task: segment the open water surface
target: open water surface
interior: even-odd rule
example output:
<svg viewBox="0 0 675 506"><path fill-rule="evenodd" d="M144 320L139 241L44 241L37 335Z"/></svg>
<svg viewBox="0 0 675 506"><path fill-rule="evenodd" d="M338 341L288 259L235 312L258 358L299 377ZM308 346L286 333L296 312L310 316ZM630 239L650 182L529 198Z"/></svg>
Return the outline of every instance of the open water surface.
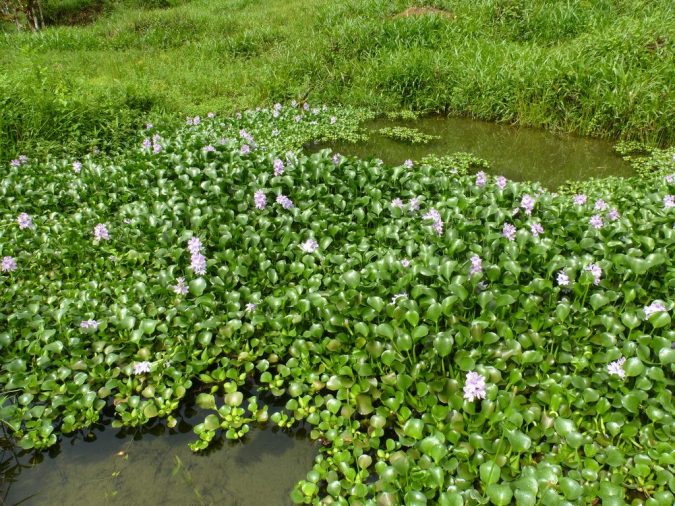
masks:
<svg viewBox="0 0 675 506"><path fill-rule="evenodd" d="M302 428L291 432L268 428L252 429L243 442L214 441L206 452L195 454L186 445L198 437L192 431L192 425L202 422L206 413L187 407L175 429L168 429L161 423L137 431L133 429L114 429L109 426L99 426L90 433L92 440L87 441L83 435L62 438L58 446L45 453L21 453L5 439L0 450L0 506L96 506L100 505L187 506L197 505L260 506L290 505L289 493L296 482L304 477L311 468L317 449Z"/></svg>
<svg viewBox="0 0 675 506"><path fill-rule="evenodd" d="M429 154L447 155L459 152L468 152L488 161L492 167L491 174L504 176L515 181L536 181L553 190L568 180L584 180L593 177L620 176L628 177L634 174L629 164L614 152L610 141L555 134L544 130L509 126L463 118L439 116L430 116L412 120L392 120L381 118L366 122L365 127L370 133L369 140L357 144L342 142L314 145L311 149L328 147L341 154L369 158L376 157L388 164L401 164L407 159L418 160ZM380 128L395 126L415 128L424 133L441 137L426 144L414 145L385 137L377 133Z"/></svg>

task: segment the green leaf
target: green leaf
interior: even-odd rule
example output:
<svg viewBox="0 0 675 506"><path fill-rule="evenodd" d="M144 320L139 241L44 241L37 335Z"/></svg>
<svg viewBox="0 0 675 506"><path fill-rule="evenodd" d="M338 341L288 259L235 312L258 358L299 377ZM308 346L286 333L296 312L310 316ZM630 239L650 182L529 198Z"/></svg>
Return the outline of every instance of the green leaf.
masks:
<svg viewBox="0 0 675 506"><path fill-rule="evenodd" d="M480 465L480 479L484 485L496 484L500 479L501 475L501 471L499 466L493 461L489 460Z"/></svg>
<svg viewBox="0 0 675 506"><path fill-rule="evenodd" d="M404 424L403 428L405 435L412 438L417 440L422 439L423 435L424 428L424 424L422 420L416 419L410 419Z"/></svg>
<svg viewBox="0 0 675 506"><path fill-rule="evenodd" d="M384 323L379 325L376 328L376 334L380 336L386 337L389 339L393 339L394 335L394 330L393 328L390 324Z"/></svg>
<svg viewBox="0 0 675 506"><path fill-rule="evenodd" d="M518 430L514 430L509 432L507 436L510 443L514 451L519 452L523 452L528 451L531 446L531 441L530 437Z"/></svg>
<svg viewBox="0 0 675 506"><path fill-rule="evenodd" d="M506 506L510 504L513 496L513 493L509 485L505 484L496 484L494 483L489 485L486 490L487 494L490 499L491 503L497 506Z"/></svg>
<svg viewBox="0 0 675 506"><path fill-rule="evenodd" d="M579 498L583 493L583 487L576 481L570 478L566 477L562 477L560 480L560 487L564 495L568 500L573 501Z"/></svg>
<svg viewBox="0 0 675 506"><path fill-rule="evenodd" d="M148 418L153 418L157 416L158 416L158 412L157 408L154 403L155 402L146 402L144 407L143 410L143 414Z"/></svg>
<svg viewBox="0 0 675 506"><path fill-rule="evenodd" d="M206 288L206 282L202 277L190 281L189 286L189 290L192 295L197 296L201 296Z"/></svg>
<svg viewBox="0 0 675 506"><path fill-rule="evenodd" d="M660 311L651 315L648 320L654 328L661 328L666 327L671 325L671 319L670 314L664 311Z"/></svg>
<svg viewBox="0 0 675 506"><path fill-rule="evenodd" d="M205 426L206 430L213 431L217 430L220 426L220 422L217 416L213 414L210 414L205 417L204 424L204 428Z"/></svg>
<svg viewBox="0 0 675 506"><path fill-rule="evenodd" d="M594 293L590 298L590 303L594 310L596 310L605 305L609 303L609 298L603 294L599 293Z"/></svg>
<svg viewBox="0 0 675 506"><path fill-rule="evenodd" d="M342 278L346 285L352 288L356 288L360 283L360 274L357 272L352 270L342 274Z"/></svg>
<svg viewBox="0 0 675 506"><path fill-rule="evenodd" d="M645 368L641 360L636 357L632 357L627 360L623 366L623 368L627 376L632 377L638 376L643 373Z"/></svg>

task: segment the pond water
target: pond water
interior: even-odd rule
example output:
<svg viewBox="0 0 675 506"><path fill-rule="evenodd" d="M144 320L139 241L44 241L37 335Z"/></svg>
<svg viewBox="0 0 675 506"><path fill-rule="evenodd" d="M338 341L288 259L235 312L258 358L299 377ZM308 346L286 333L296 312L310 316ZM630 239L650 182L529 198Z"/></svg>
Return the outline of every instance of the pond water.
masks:
<svg viewBox="0 0 675 506"><path fill-rule="evenodd" d="M363 125L370 131L370 138L365 142L355 144L343 142L320 144L312 148L331 148L334 152L366 158L377 157L389 164L400 164L407 159L419 159L428 154L444 155L459 152L468 152L488 161L492 167L491 173L519 181L538 181L544 186L553 190L568 180L584 180L592 177L621 176L630 176L634 174L629 164L613 152L612 143L607 141L556 134L538 129L522 128L462 118L435 116L431 116L413 120L390 120L383 118L372 120ZM441 137L426 144L414 145L385 137L377 133L380 128L398 126L418 129L424 133Z"/></svg>
<svg viewBox="0 0 675 506"><path fill-rule="evenodd" d="M206 452L195 454L186 445L198 437L192 432L193 424L200 423L206 414L186 407L176 428L168 429L161 422L143 430L125 429L117 430L104 425L91 431L92 440L86 441L82 435L62 439L58 446L45 453L19 455L5 444L5 451L0 450L0 505L81 505L217 505L240 506L279 505L291 504L289 495L294 484L304 477L313 464L317 449L307 436L303 427L292 432L269 428L252 429L243 442L215 441Z"/></svg>

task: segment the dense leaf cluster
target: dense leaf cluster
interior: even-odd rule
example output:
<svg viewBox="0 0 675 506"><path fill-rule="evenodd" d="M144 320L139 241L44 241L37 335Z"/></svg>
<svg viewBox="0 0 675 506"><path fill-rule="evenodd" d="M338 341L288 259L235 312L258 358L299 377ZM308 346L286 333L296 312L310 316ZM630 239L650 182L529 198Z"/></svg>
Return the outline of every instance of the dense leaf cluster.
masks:
<svg viewBox="0 0 675 506"><path fill-rule="evenodd" d="M426 144L432 140L440 138L439 136L427 134L416 129L412 128L398 126L396 127L384 127L379 129L378 132L381 136L388 137L403 142L414 144Z"/></svg>
<svg viewBox="0 0 675 506"><path fill-rule="evenodd" d="M552 194L535 185L466 174L477 162L465 156L389 168L377 160L350 159L324 151L313 154L287 151L311 138L357 135L358 113L288 107L250 111L234 119L204 118L175 131L148 130L146 144L112 159L87 158L75 172L72 159L11 166L1 180L0 257L13 256L17 269L0 273L1 418L25 449L53 446L59 435L94 424L104 407L113 405L118 424L135 426L160 416L175 424L173 413L189 391L199 385L198 405L212 411L196 429L195 451L205 448L214 437L241 438L252 422L270 420L283 428L304 420L323 445L313 468L291 494L295 502L334 504L590 504L618 504L642 498L655 505L672 504L675 482L672 450L674 341L671 318L675 283L673 256L675 209L664 204L672 189L673 159L662 158L658 176L623 181L612 193L590 187L586 204L575 204L570 194ZM286 400L285 410L269 415L261 400L243 396L251 383ZM486 379L485 398L470 402L463 393L468 372L476 372ZM197 276L191 268L191 239L199 238L207 272ZM104 223L110 239L94 240L93 229ZM34 226L20 229L16 216L28 212ZM623 358L620 374L612 374L609 364ZM598 213L604 226L595 229L588 221ZM293 202L288 209L276 201L282 194ZM505 234L505 224L517 228L512 241ZM602 269L600 279L587 269L592 264ZM183 295L178 278L185 278L187 292ZM645 310L656 302L663 310Z"/></svg>

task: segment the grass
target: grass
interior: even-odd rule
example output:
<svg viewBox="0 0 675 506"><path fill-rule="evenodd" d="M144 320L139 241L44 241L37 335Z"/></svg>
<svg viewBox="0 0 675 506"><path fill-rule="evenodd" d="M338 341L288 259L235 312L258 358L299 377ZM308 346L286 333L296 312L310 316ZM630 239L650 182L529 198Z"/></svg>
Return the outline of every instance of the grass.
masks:
<svg viewBox="0 0 675 506"><path fill-rule="evenodd" d="M99 14L86 26L52 26L39 34L15 33L8 24L0 40L0 102L4 111L0 123L0 160L10 159L20 149L54 150L64 146L81 150L95 145L119 145L149 115L203 114L210 110L231 111L265 103L295 99L375 108L387 111L406 109L442 112L607 138L639 140L661 145L675 142L675 23L675 8L670 0L547 0L432 1L425 4L452 14L396 16L407 8L424 2L361 0L337 3L326 0L251 0L137 1L70 0L50 3L70 6L70 18L54 7L46 15L54 24L72 18L75 7Z"/></svg>

